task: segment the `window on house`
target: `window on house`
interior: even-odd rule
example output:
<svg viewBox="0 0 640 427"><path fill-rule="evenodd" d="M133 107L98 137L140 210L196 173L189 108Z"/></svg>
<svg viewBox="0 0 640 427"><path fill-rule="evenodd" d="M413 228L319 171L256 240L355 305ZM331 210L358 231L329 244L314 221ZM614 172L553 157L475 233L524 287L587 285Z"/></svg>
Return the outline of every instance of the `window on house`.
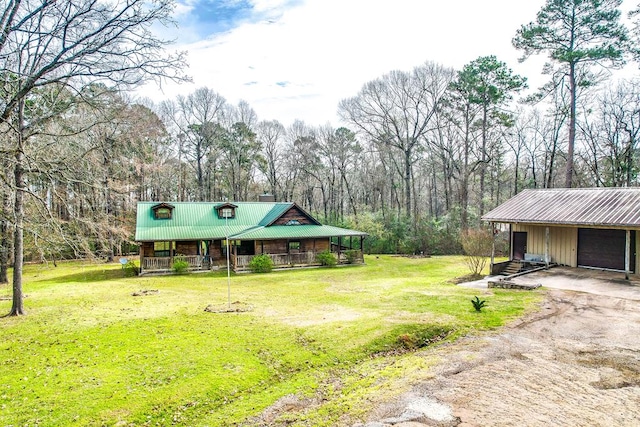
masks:
<svg viewBox="0 0 640 427"><path fill-rule="evenodd" d="M232 207L223 207L219 209L218 210L218 214L219 218L226 219L231 219L235 218L235 209Z"/></svg>
<svg viewBox="0 0 640 427"><path fill-rule="evenodd" d="M290 241L289 244L289 252L299 252L301 246L300 241Z"/></svg>
<svg viewBox="0 0 640 427"><path fill-rule="evenodd" d="M155 210L155 219L171 219L171 209L167 208L159 208Z"/></svg>
<svg viewBox="0 0 640 427"><path fill-rule="evenodd" d="M289 226L296 225L301 225L299 221L300 220L293 219L288 221L287 221L285 225Z"/></svg>
<svg viewBox="0 0 640 427"><path fill-rule="evenodd" d="M157 257L169 257L172 246L175 248L174 242L162 241L164 242L154 242L154 256Z"/></svg>

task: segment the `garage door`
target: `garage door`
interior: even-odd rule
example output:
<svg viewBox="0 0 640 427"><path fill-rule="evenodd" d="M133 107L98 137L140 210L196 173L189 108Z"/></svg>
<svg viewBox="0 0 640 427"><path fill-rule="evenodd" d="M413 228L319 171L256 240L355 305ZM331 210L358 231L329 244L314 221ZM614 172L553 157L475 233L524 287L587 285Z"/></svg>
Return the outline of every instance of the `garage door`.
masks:
<svg viewBox="0 0 640 427"><path fill-rule="evenodd" d="M585 229L578 229L578 265L592 267L620 270L625 270L625 254L626 234L625 230ZM631 231L631 248L635 248L635 232ZM635 257L633 252L630 257L630 267L633 272L634 269L634 261Z"/></svg>

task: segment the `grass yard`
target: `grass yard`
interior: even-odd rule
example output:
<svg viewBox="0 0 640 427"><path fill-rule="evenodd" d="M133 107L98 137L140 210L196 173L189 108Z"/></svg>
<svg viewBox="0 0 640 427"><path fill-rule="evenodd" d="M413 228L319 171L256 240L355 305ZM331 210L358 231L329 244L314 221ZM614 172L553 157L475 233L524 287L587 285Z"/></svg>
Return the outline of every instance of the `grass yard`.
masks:
<svg viewBox="0 0 640 427"><path fill-rule="evenodd" d="M231 297L234 307L251 307L251 312L213 313L204 310L209 304L222 308L227 306L227 271L179 276L125 277L119 264L58 263L58 267L30 264L25 270L26 318L0 318L0 426L160 426L299 425L319 426L350 425L370 409L373 398L396 393L438 361L433 354L415 349L442 339L450 340L474 331L495 328L535 307L541 297L539 293L501 290L481 291L456 287L451 281L468 273L462 257L409 258L389 256L367 256L365 266L275 272L261 275L244 274L231 276ZM470 299L477 294L488 303L481 313L474 312ZM8 312L12 301L1 298L0 313ZM0 297L10 297L10 285L0 285ZM136 291L156 291L140 296L131 296Z"/></svg>

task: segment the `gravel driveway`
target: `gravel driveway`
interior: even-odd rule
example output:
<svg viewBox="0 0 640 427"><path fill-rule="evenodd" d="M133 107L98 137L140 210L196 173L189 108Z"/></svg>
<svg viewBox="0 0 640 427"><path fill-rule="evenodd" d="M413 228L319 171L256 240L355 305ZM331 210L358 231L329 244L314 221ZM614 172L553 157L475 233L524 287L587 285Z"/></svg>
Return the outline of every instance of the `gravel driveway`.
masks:
<svg viewBox="0 0 640 427"><path fill-rule="evenodd" d="M523 276L519 279L543 284L547 297L539 311L495 333L467 338L435 350L443 359L434 378L415 385L412 391L396 401L383 404L360 426L377 427L393 425L399 427L416 427L424 425L451 426L640 426L640 283L623 281L623 274L578 269L556 268L548 271Z"/></svg>

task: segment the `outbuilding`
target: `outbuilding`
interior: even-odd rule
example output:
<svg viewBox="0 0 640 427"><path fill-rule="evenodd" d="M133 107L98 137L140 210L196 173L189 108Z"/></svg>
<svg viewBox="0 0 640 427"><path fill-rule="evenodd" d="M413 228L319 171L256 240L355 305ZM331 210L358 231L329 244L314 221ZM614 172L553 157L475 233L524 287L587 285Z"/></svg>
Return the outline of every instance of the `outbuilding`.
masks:
<svg viewBox="0 0 640 427"><path fill-rule="evenodd" d="M593 188L563 189L526 189L482 217L496 229L498 224L509 224L510 261L532 262L548 265L552 263L573 267L583 267L625 272L627 276L640 271L637 233L640 228L640 188ZM494 264L492 255L491 271L494 275L504 267L504 263Z"/></svg>

